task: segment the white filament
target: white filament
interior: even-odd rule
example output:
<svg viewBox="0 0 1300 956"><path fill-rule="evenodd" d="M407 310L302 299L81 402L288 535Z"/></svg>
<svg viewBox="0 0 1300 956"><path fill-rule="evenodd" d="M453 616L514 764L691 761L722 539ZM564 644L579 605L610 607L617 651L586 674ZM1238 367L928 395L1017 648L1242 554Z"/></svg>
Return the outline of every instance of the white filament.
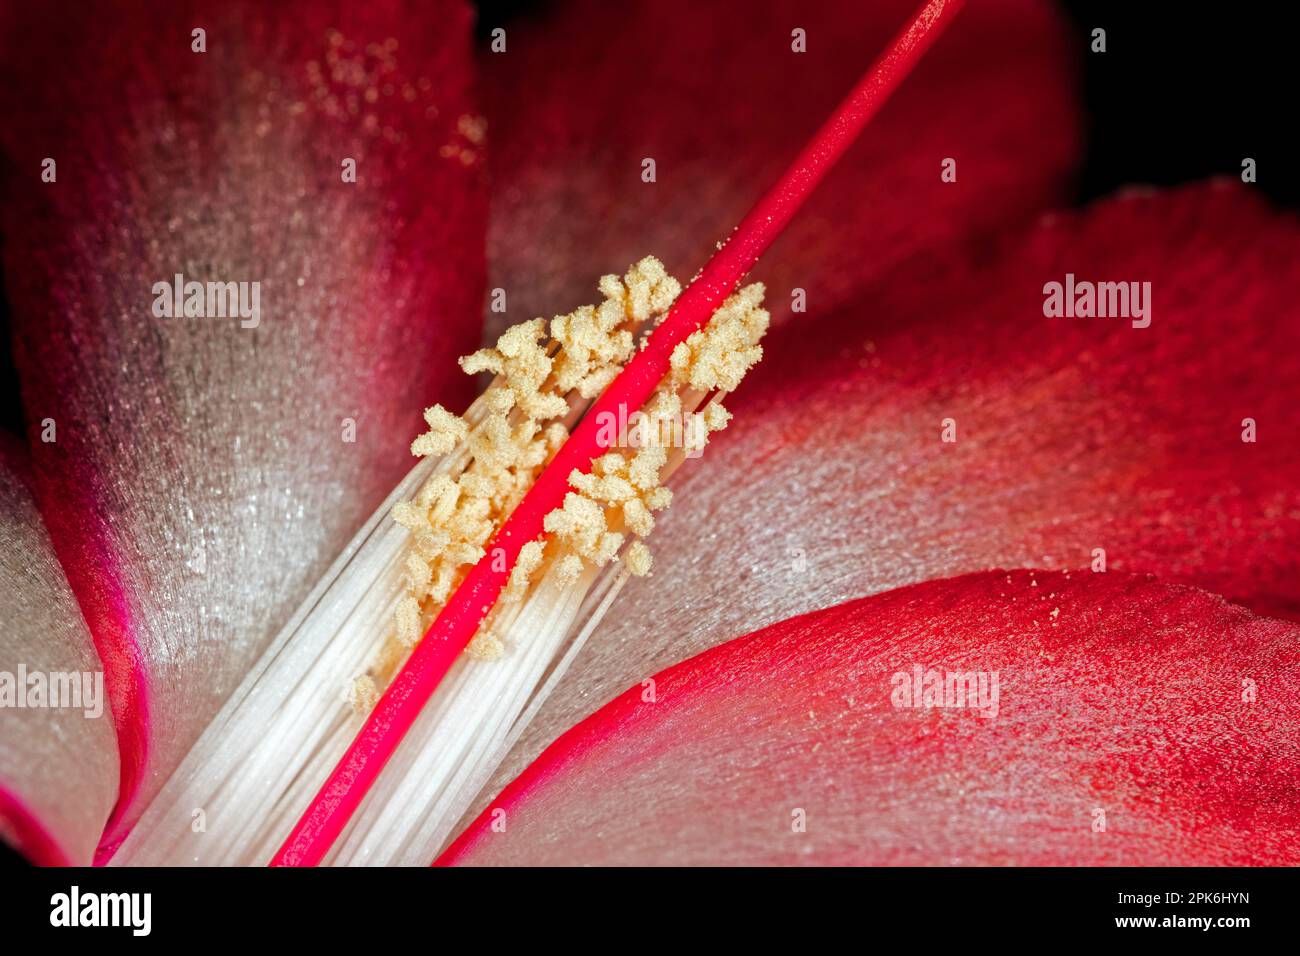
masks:
<svg viewBox="0 0 1300 956"><path fill-rule="evenodd" d="M393 503L411 498L433 472L464 465L455 455L419 463L363 527L200 738L110 862L114 865L263 865L271 859L364 722L349 706L345 691L391 631L392 613L405 591L402 564L409 547L408 533L388 517ZM497 628L507 652L498 660L478 661L462 655L447 674L325 862L344 865L428 865L453 835L452 831L533 714L576 650L627 576L617 561L600 572L590 569L575 583L561 584L554 570L542 577L525 600Z"/></svg>
<svg viewBox="0 0 1300 956"><path fill-rule="evenodd" d="M403 565L410 548L409 533L389 517L394 504L411 499L435 472L459 473L469 461L464 445L450 454L418 463L356 535L208 727L117 852L109 865L263 865L273 857L364 723L348 703L346 691L391 633L394 609L407 592ZM554 565L537 581L522 604L503 608L492 632L505 643L505 656L486 662L460 656L422 711L324 862L336 865L428 865L455 835L453 830L555 686L628 577L621 560L598 570L589 567L576 582L562 582ZM682 409L690 411L726 395L686 391ZM659 474L664 481L684 462L684 449L677 448ZM487 410L481 398L465 415L472 429L482 423ZM571 427L585 403L577 403L566 423Z"/></svg>

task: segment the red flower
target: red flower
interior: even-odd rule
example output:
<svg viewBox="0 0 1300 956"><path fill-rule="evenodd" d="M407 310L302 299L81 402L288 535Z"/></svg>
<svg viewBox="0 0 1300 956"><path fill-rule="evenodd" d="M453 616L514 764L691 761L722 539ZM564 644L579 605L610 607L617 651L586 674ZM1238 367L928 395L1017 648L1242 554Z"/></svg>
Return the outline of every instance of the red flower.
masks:
<svg viewBox="0 0 1300 956"><path fill-rule="evenodd" d="M1238 189L1203 184L1160 197L1123 197L1034 225L1042 209L1062 201L1078 145L1069 37L1047 4L1002 0L967 9L756 271L777 304L765 363L731 403L737 419L685 479L657 535L656 575L629 585L483 795L488 812L452 853L465 862L1294 862L1293 717L1282 708L1297 684L1294 625L1251 615L1298 616L1296 412L1277 385L1296 371L1297 224ZM469 10L459 3L169 4L103 16L21 8L5 12L5 269L42 531L14 454L7 454L2 565L7 603L0 669L84 670L99 652L117 730L48 710L2 714L0 829L39 862L82 862L117 845L355 531L400 479L421 406L467 399L451 359L476 345L484 288L506 289L511 321L572 307L597 276L653 251L683 278L695 269L914 5L761 3L743 24L721 6L575 4L510 25L507 54L471 55ZM152 286L177 274L262 281L265 323L154 318ZM913 667L1001 674L999 716L888 707L890 676ZM1152 283L1152 322L1044 317L1043 285L1065 277ZM559 734L629 685L632 690L564 736L493 805L487 801ZM648 704L641 682L672 663ZM789 51L794 26L807 31L809 54ZM787 314L795 288L806 291L808 314ZM944 159L957 159L957 182L940 179ZM484 827L504 808L505 834Z"/></svg>

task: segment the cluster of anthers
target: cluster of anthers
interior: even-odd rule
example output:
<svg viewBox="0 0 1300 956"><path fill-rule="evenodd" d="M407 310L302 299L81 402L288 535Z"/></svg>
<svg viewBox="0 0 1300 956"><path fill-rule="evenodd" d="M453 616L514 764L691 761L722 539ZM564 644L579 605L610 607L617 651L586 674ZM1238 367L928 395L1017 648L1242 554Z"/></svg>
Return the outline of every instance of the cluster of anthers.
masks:
<svg viewBox="0 0 1300 956"><path fill-rule="evenodd" d="M617 376L637 348L637 336L650 320L660 323L682 289L656 258L645 257L620 277L610 274L599 281L603 301L550 320L539 318L510 327L495 345L460 359L466 374L493 372L495 380L462 418L435 404L423 414L429 430L411 443L414 456L452 456L455 467L430 476L414 499L394 506L392 517L411 533L405 567L406 592L397 605L392 633L374 666L354 683L351 697L357 710L368 711L401 658L414 646L469 569L484 557L491 539L566 439L585 407ZM545 535L522 546L498 605L522 602L542 572L554 565L562 582L574 582L590 567L603 567L619 557L632 575L649 574L652 561L644 540L655 526L654 513L668 507L672 492L662 483L681 461L702 451L709 433L723 429L731 416L719 401L763 355L759 341L769 325L760 282L741 288L718 309L708 323L677 346L671 357L671 370L642 411L630 435L611 435L608 452L593 461L590 473L572 471L564 504L545 517ZM506 650L493 631L491 614L467 650L478 659L494 659Z"/></svg>

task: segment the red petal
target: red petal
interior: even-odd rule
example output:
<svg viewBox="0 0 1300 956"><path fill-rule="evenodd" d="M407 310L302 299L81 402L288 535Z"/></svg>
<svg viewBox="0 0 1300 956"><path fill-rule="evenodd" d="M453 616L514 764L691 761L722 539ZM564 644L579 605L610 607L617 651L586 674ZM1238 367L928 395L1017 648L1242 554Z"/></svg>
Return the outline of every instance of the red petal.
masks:
<svg viewBox="0 0 1300 956"><path fill-rule="evenodd" d="M651 538L656 570L651 578L631 581L489 788L494 794L560 733L631 683L719 642L796 614L907 584L998 566L1090 567L1101 547L1111 570L1140 571L1205 587L1264 614L1300 617L1300 407L1279 383L1300 380L1300 229L1293 217L1273 213L1244 191L1203 186L1156 198L1131 196L1058 219L1009 247L1000 261L952 259L940 267L899 272L838 315L777 330L765 344L766 358L730 404L737 417L700 460L683 468L674 503ZM1127 319L1044 318L1042 286L1071 272L1089 281L1151 280L1154 316L1150 328L1135 329ZM1242 443L1243 418L1258 423L1257 442ZM940 441L944 418L956 421L957 443Z"/></svg>
<svg viewBox="0 0 1300 956"><path fill-rule="evenodd" d="M13 16L3 87L9 91L5 140L13 171L5 210L6 260L25 406L36 434L48 418L57 424L57 443L35 442L40 496L54 539L112 676L124 756L121 824L128 824L339 549L408 467L407 440L418 431L420 408L435 400L457 405L468 393L453 358L478 342L485 214L471 95L470 11L460 2L169 4L75 15L36 4ZM188 279L261 282L261 325L244 329L237 319L154 318L152 285L179 272ZM57 159L57 182L40 181L43 156ZM191 29L206 28L206 53L191 52ZM344 158L357 161L357 183L342 180ZM347 441L345 419L355 420L355 442Z"/></svg>
<svg viewBox="0 0 1300 956"><path fill-rule="evenodd" d="M918 5L912 0L867 3L764 0L743 6L666 0L638 5L589 0L559 5L553 14L506 23L506 53L483 55L492 146L493 202L489 244L493 286L507 290L511 316L548 315L586 300L593 274L618 271L651 252L683 279L696 271ZM918 251L940 242L986 232L1056 202L1078 152L1070 36L1055 9L1037 0L995 0L971 5L905 83L755 272L768 283L778 322L790 306L792 287L804 288L810 309L825 311ZM957 182L941 182L941 161L957 159ZM806 30L807 53L791 52L793 29ZM642 182L642 162L655 159L656 183Z"/></svg>
<svg viewBox="0 0 1300 956"><path fill-rule="evenodd" d="M17 698L7 701L0 712L0 840L8 841L33 862L41 865L90 864L100 835L117 796L119 769L117 745L108 706L102 695L95 701L82 697L82 708L20 706ZM0 436L0 596L4 625L0 633L0 671L28 704L28 679L37 674L47 681L68 676L77 680L101 670L89 633L40 518L27 483L25 453L8 439Z"/></svg>
<svg viewBox="0 0 1300 956"><path fill-rule="evenodd" d="M1275 865L1300 863L1300 759L1294 701L1300 690L1300 626L1255 616L1204 592L1117 573L989 572L907 588L786 621L707 652L656 676L652 704L638 685L562 737L492 805L504 811L505 832L494 832L490 811L443 858L470 864L760 864ZM986 719L970 708L896 708L895 689L917 666L942 672L998 672L997 714ZM806 818L806 832L794 832L796 810Z"/></svg>

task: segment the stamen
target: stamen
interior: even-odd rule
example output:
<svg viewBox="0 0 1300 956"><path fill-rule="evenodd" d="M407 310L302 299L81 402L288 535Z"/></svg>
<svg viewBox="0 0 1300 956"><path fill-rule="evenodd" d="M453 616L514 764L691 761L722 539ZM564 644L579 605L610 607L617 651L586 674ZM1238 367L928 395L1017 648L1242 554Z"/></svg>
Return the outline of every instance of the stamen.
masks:
<svg viewBox="0 0 1300 956"><path fill-rule="evenodd" d="M682 290L657 259L649 256L630 267L624 277L605 275L598 283L605 301L551 319L549 341L545 321L537 319L514 326L500 336L495 348L483 349L463 358L460 364L468 375L490 370L498 374L486 392L486 409L474 424L436 405L423 413L430 430L412 443L412 453L420 457L468 452L461 468L431 475L412 500L399 502L392 510L392 519L410 532L416 549L405 557L407 592L394 612L392 636L375 653L364 678L370 685L355 683L352 698L356 709L373 707L379 696L362 692L412 649L472 564L484 558L486 544L497 533L542 468L568 437L568 424L587 403L586 391L608 384L634 352L634 334L645 320L662 316ZM588 513L594 536L577 541L562 536L557 560L566 581L576 580L587 565L573 555L599 568L607 564L622 543L621 534L605 534L604 517ZM521 549L499 601L516 604L526 597L531 579L546 561L544 543L533 540ZM468 653L477 660L496 660L507 650L489 622L470 643ZM619 503L638 493L626 480L611 477L595 492L605 500L620 481L626 490Z"/></svg>
<svg viewBox="0 0 1300 956"><path fill-rule="evenodd" d="M351 682L354 710L366 714L376 703L395 662L404 659L473 563L483 559L483 546L498 532L539 471L567 437L566 422L586 406L588 387L614 379L634 352L635 333L646 320L660 319L679 295L680 286L654 257L645 257L621 278L607 274L598 283L605 301L550 320L551 341L542 343L546 325L538 319L512 327L499 338L496 349L482 349L460 361L467 374L493 369L498 375L487 390L487 410L474 425L436 405L424 413L430 431L411 444L416 456L467 451L460 469L431 475L411 501L401 501L391 510L394 521L410 532L415 549L404 558L407 593L396 606L391 637L376 650L365 674ZM655 527L651 509L666 506L661 483L667 476L668 452L663 446L680 438L689 452L701 448L707 433L725 426L727 415L718 401L763 354L758 343L770 320L761 306L763 287L755 283L729 299L710 321L674 352L673 369L647 407L645 420L652 424L633 457L614 450L593 461L593 472L571 471L565 502L545 516L542 529L553 537L550 558L543 538L528 542L521 549L497 605L523 602L538 571L554 562L562 583L573 584L586 570L606 567L622 550L629 574L648 574L652 557L642 541L627 542L629 535L644 539ZM466 649L474 660L500 659L508 650L493 620L494 610ZM693 411L708 392L714 395L689 436L681 427L683 410Z"/></svg>
<svg viewBox="0 0 1300 956"><path fill-rule="evenodd" d="M673 368L672 355L706 322L781 231L812 191L959 10L963 0L929 0L811 140L773 188L767 192L679 299L665 320L605 390L590 412L542 471L491 542L505 556L502 562L479 560L461 582L273 860L272 865L316 865L337 838L456 658L475 636L504 588L521 548L541 535L547 515L567 500L569 476L575 468L583 472L606 451L599 442L597 421L622 409L641 409ZM539 388L546 377L538 351L538 333L521 332L498 349L504 374L510 374L510 359L520 362L515 374ZM524 413L543 418L556 407L541 397ZM647 480L651 461L640 459L648 448L639 450L630 467ZM714 375L729 375L735 367L722 359L709 364Z"/></svg>

